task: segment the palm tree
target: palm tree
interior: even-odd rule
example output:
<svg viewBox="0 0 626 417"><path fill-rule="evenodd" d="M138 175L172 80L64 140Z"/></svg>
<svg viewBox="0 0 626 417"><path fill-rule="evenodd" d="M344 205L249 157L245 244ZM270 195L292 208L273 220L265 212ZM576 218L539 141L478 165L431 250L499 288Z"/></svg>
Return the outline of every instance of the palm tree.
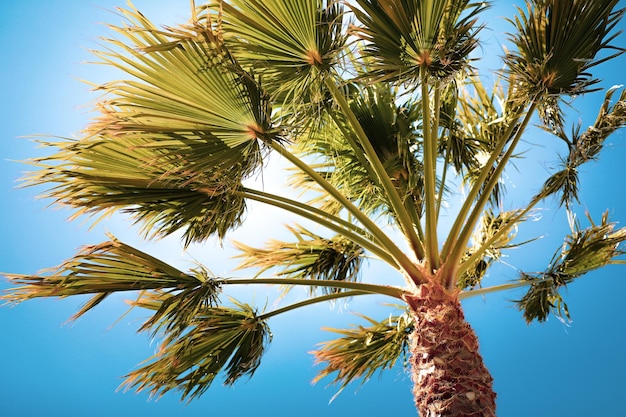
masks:
<svg viewBox="0 0 626 417"><path fill-rule="evenodd" d="M118 211L130 214L148 239L182 232L184 247L216 237L222 239L244 223L247 203L254 201L297 215L302 221L287 228L293 240L270 240L260 249L235 241L241 269L256 269L250 277L218 277L201 264L186 273L114 238L85 248L57 268L34 275L6 274L17 285L2 296L9 304L40 297L93 296L73 317L81 316L114 292L138 291L134 306L154 311L140 329L162 339L158 353L126 378L125 386L160 396L174 388L187 400L199 396L223 373L227 385L254 373L272 336L267 323L271 317L313 304L375 294L396 298L395 312L381 320L363 316L366 325L335 331L339 338L323 343L313 356L324 365L317 379L332 375L340 388L410 358L416 406L421 416L495 416L495 396L490 375L480 356L476 334L465 320L460 301L470 296L522 287L528 292L516 302L527 322L546 320L549 314L570 318L561 290L584 273L618 261L626 228L617 229L606 213L585 227L573 215L578 199L578 167L597 158L607 137L626 123L626 91L608 90L593 127L566 131L561 103L568 97L597 91L591 68L624 52L613 44L616 26L626 10L616 10L618 0L529 0L512 20L511 51L504 55L504 70L493 77L494 87L476 70L472 53L479 43L480 14L488 5L461 0L280 0L216 0L197 7L193 2L190 22L174 27L157 27L131 6L120 10L127 22L114 28L120 39L107 39L108 48L94 53L104 62L125 74L123 79L98 86L104 93L97 116L77 140L42 141L54 150L49 156L29 161L36 169L25 178L26 185L46 185L48 198L97 220ZM566 209L572 230L543 272L521 272L517 281L483 288L480 281L508 248L532 242L518 242L514 232L537 208L555 198ZM525 206L504 210L503 172L517 157L516 149L537 113L542 127L567 145L560 170L550 176ZM271 284L285 289L303 285L310 290L306 299L263 312L241 301L222 302L222 293L230 286ZM277 155L292 166L284 193L269 192L251 182ZM365 271L364 260L386 263L395 269L403 285L377 285ZM439 224L443 212L454 219L448 229Z"/></svg>

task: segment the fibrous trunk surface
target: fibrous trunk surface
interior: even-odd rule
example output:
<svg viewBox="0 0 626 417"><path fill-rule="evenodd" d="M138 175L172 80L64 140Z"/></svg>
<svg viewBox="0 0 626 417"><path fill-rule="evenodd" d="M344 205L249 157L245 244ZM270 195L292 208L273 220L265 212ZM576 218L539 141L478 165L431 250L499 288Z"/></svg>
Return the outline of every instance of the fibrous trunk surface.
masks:
<svg viewBox="0 0 626 417"><path fill-rule="evenodd" d="M415 329L412 334L411 347L411 363L413 368L414 394L417 408L421 417L495 417L495 394L492 387L492 379L478 351L478 340L473 330L466 321L457 296L449 293L437 282L422 284L417 294L405 297L414 314Z"/></svg>

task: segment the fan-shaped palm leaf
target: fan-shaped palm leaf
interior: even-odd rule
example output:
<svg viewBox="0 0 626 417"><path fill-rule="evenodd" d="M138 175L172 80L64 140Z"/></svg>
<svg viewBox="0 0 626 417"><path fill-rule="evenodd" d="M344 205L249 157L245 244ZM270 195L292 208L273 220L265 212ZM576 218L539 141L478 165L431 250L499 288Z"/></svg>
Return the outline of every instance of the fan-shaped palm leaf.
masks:
<svg viewBox="0 0 626 417"><path fill-rule="evenodd" d="M578 222L574 222L572 232L565 240L563 248L556 253L549 267L545 272L536 274L523 273L520 280L531 284L528 291L517 303L527 322L535 320L545 321L550 312L569 319L569 313L565 302L559 293L559 289L564 287L575 279L589 272L611 263L624 263L613 259L625 252L619 248L620 243L626 241L626 228L615 229L615 224L609 221L608 212L603 214L600 224L596 225L590 217L591 226L582 230Z"/></svg>
<svg viewBox="0 0 626 417"><path fill-rule="evenodd" d="M266 82L275 92L276 99L282 101L288 98L298 101L306 100L315 102L323 98L321 76L338 63L344 50L345 36L342 31L343 8L337 0L290 0L284 1L236 0L231 2L220 2L221 19L223 19L225 41L232 45L238 58L247 65L253 67L262 73Z"/></svg>
<svg viewBox="0 0 626 417"><path fill-rule="evenodd" d="M543 94L544 98L540 109L548 125L559 126L562 118L558 103L554 96L564 94L575 95L594 90L592 86L598 82L588 70L592 67L625 51L610 44L617 34L611 33L626 9L613 11L619 0L594 1L574 0L567 2L555 0L526 0L526 11L518 7L518 16L511 20L517 30L510 38L518 49L507 54L508 71L516 76L523 87L530 95ZM610 57L598 58L598 53L604 49L615 49L616 53Z"/></svg>
<svg viewBox="0 0 626 417"><path fill-rule="evenodd" d="M154 236L165 236L183 228L185 244L202 240L215 233L221 237L230 229L239 225L246 206L243 198L235 193L241 188L239 173L235 172L228 177L211 178L198 173L186 178L172 173L166 165L152 166L151 160L154 148L133 147L133 141L99 139L56 143L48 142L43 144L61 149L51 156L36 160L31 163L40 169L26 177L26 185L55 184L45 195L57 203L79 209L74 215L101 213L105 215L121 209L133 215L136 221L142 224L143 232ZM222 154L238 152L227 148Z"/></svg>
<svg viewBox="0 0 626 417"><path fill-rule="evenodd" d="M20 286L13 288L2 295L2 299L10 303L18 303L29 299L43 297L66 297L76 295L96 294L74 317L78 317L96 305L112 292L144 290L190 290L203 286L207 279L200 274L187 274L147 254L121 242L111 236L112 240L93 246L87 246L57 268L49 271L43 271L41 275L8 274L7 278ZM218 286L210 286L212 290L208 297L216 297Z"/></svg>
<svg viewBox="0 0 626 417"><path fill-rule="evenodd" d="M205 142L212 137L197 138L193 132L207 133L232 148L239 147L243 155L252 155L259 152L257 138L268 140L272 138L269 102L252 75L244 71L226 48L209 20L205 26L197 23L161 31L136 11L123 11L129 22L129 26L111 28L124 37L125 42L109 40L112 50L94 52L106 62L138 80L125 80L103 85L101 89L115 97L102 105L103 116L91 126L90 132L114 136L130 134L152 143L152 135L179 134L170 139L175 140L181 136Z"/></svg>
<svg viewBox="0 0 626 417"><path fill-rule="evenodd" d="M366 88L352 88L349 105L373 149L401 198L420 213L423 188L423 171L418 156L421 151L418 132L421 112L420 106L413 100L399 101L403 99L398 90L388 85L375 84ZM351 144L344 139L349 127L340 114L335 116L335 123L327 123L312 132L307 140L299 143L301 151L304 155L316 157L320 162L315 166L333 185L356 203L368 215L393 213L377 175L372 169L364 152L354 137ZM299 186L310 186L310 179L297 172L292 184ZM335 205L323 196L313 201L321 203L324 208L332 210Z"/></svg>
<svg viewBox="0 0 626 417"><path fill-rule="evenodd" d="M168 335L156 355L149 359L149 363L127 375L124 384L128 389L135 388L140 391L148 388L153 396L160 396L173 389L183 392L182 397L190 400L206 391L221 371L225 373L225 384L230 385L243 376L252 376L260 364L261 358L271 338L271 334L265 321L258 319L255 310L249 305L235 302L234 307L212 307L202 310L191 320L188 330L182 335Z"/></svg>
<svg viewBox="0 0 626 417"><path fill-rule="evenodd" d="M365 52L371 57L373 73L381 78L407 82L419 80L421 67L427 67L430 73L441 78L446 78L465 67L469 61L469 55L477 45L477 33L480 28L477 24L477 14L484 9L486 3L469 4L469 0L424 0L420 1L402 0L381 1L377 0L357 0L358 7L351 8L355 15L363 26L355 28L355 32L359 37L367 42Z"/></svg>

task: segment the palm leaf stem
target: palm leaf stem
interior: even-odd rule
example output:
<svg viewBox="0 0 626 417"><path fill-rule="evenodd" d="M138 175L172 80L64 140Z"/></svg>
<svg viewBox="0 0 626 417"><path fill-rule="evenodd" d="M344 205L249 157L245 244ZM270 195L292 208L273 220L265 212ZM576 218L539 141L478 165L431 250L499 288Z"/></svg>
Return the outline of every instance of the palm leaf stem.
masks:
<svg viewBox="0 0 626 417"><path fill-rule="evenodd" d="M382 260L395 267L400 267L396 258L385 245L380 246L377 237L372 235L373 239L366 237L366 232L350 223L338 217L334 216L319 209L290 199L272 194L250 189L245 189L237 193L241 196L285 210L312 221L333 231L351 240L365 249L369 250ZM380 231L383 236L388 239L384 232Z"/></svg>
<svg viewBox="0 0 626 417"><path fill-rule="evenodd" d="M446 140L444 162L442 174L441 181L438 193L438 199L437 203L436 212L437 219L439 219L440 212L443 201L444 190L447 177L448 170L450 163L451 152L450 149L450 136L448 136L448 140Z"/></svg>
<svg viewBox="0 0 626 417"><path fill-rule="evenodd" d="M541 282L549 282L554 281L555 278L551 277L547 277L538 282L538 280L522 279L504 284L497 285L481 288L463 291L459 294L459 299L461 300L476 296L520 288Z"/></svg>
<svg viewBox="0 0 626 417"><path fill-rule="evenodd" d="M290 162L300 169L327 192L333 198L337 201L363 225L386 250L395 260L391 265L395 267L401 268L416 279L426 281L421 271L397 245L384 232L380 227L357 207L352 202L307 164L279 144L271 142L270 146ZM332 83L327 83L333 85L336 90L336 86ZM338 90L338 94L343 98ZM381 255L380 250L377 255Z"/></svg>
<svg viewBox="0 0 626 417"><path fill-rule="evenodd" d="M423 126L424 177L425 199L425 240L426 258L428 262L428 269L435 270L439 267L439 260L437 233L436 200L436 166L437 150L436 119L431 121L431 116L430 99L428 81L428 75L426 67L422 67L420 75L421 81L421 95ZM438 107L434 108L438 113Z"/></svg>
<svg viewBox="0 0 626 417"><path fill-rule="evenodd" d="M462 291L458 296L460 300L463 300L472 297L482 295L519 288L530 285L534 282L530 280L524 280L510 283L497 285L483 288L473 289L475 290ZM546 278L546 281L552 281L552 278ZM534 281L535 284L538 281Z"/></svg>
<svg viewBox="0 0 626 417"><path fill-rule="evenodd" d="M539 100L534 99L525 115L525 116L508 148L505 153L496 165L496 167L484 188L472 210L462 230L453 247L449 256L446 260L455 273L447 275L449 281L445 284L450 288L456 285L456 271L466 249L466 246L474 229L482 214L485 206L489 201L491 192L500 180L500 177L513 153L531 119ZM489 173L494 165L488 163L483 169L481 176L485 172ZM477 182L474 186L474 188L482 186L481 182Z"/></svg>
<svg viewBox="0 0 626 417"><path fill-rule="evenodd" d="M420 217L418 212L416 206L412 200L407 198L406 200L406 204L405 205L407 210L412 218L418 219L418 221L414 223L414 226L418 235L423 242L424 232L421 222L419 220Z"/></svg>
<svg viewBox="0 0 626 417"><path fill-rule="evenodd" d="M421 242L423 240L424 234L421 225L420 218L414 203L413 205L410 199L406 199L405 207L408 212L410 217L414 220L414 226ZM354 141L352 136L342 125L337 118L335 112L329 112L333 120L350 146L354 149L358 149L358 144ZM376 181L377 176L367 158L362 152L355 152L355 155L363 167L367 172L370 178ZM378 181L375 185L382 186Z"/></svg>
<svg viewBox="0 0 626 417"><path fill-rule="evenodd" d="M265 320L277 315L288 312L293 310L311 305L318 303L356 296L363 295L371 295L372 293L364 291L348 291L342 292L328 294L312 298L299 302L259 315L257 319Z"/></svg>
<svg viewBox="0 0 626 417"><path fill-rule="evenodd" d="M366 134L346 99L332 79L326 78L325 83L334 99L354 130L360 145L361 145L380 183L390 200L391 206L397 217L400 227L407 238L411 247L415 253L418 259L423 259L425 254L422 243L413 225L420 221L411 217L397 191L390 179L382 163L378 157ZM419 271L415 276L422 280L424 275ZM357 148L353 148L356 153L361 151ZM410 268L415 271L418 268ZM411 270L406 270L412 274Z"/></svg>
<svg viewBox="0 0 626 417"><path fill-rule="evenodd" d="M456 256L465 249L464 244L461 249L458 244L462 227L467 224L466 217L474 205L474 209L473 214L479 216L483 206L488 201L492 188L484 189L483 194L481 197L482 203L481 210L476 210L479 204L473 205L475 200L479 195L481 190L492 172L491 168L496 164L501 153L508 142L508 138L512 135L517 125L518 116L510 122L508 127L500 137L498 142L489 159L484 166L462 205L445 242L442 252L442 256L447 265L452 265L449 261L452 251L456 251ZM524 127L528 123L534 111L538 104L538 97L533 97L530 107L525 116ZM504 168L506 160L502 159L498 164L497 170L500 172ZM493 186L499 181L499 176L494 173L491 177L495 179ZM524 129L520 128L516 136L518 141Z"/></svg>
<svg viewBox="0 0 626 417"><path fill-rule="evenodd" d="M197 15L197 11L195 3L195 0L190 0L190 5L191 11L192 17L191 15L191 20L193 23L197 23L198 22Z"/></svg>
<svg viewBox="0 0 626 417"><path fill-rule="evenodd" d="M434 148L435 162L438 155L439 137L440 118L441 94L441 81L437 79L434 86L434 101L433 105L434 113L434 119L432 123L431 136L431 141L433 141ZM445 186L445 178L442 179L437 197L435 212L435 219L439 220L439 213L443 198L443 193ZM445 173L446 168L445 164L443 168ZM448 163L446 159L444 163Z"/></svg>
<svg viewBox="0 0 626 417"><path fill-rule="evenodd" d="M414 204L407 198L405 206L410 216L414 220L413 224L420 240L423 241L424 234L422 229L419 215ZM344 127L342 123L338 120L337 115L333 112L329 112L331 117L352 149L359 149L358 144L354 141L352 136ZM361 165L367 172L370 178L375 181L378 177L374 170L372 168L372 164L369 163L366 156L361 152L357 151L355 154ZM381 186L380 182L376 182L376 185Z"/></svg>
<svg viewBox="0 0 626 417"><path fill-rule="evenodd" d="M290 278L220 278L220 284L227 285L250 285L254 284L265 285L289 285L314 286L332 288L342 288L369 294L373 294L384 295L400 299L410 292L401 288L392 286L363 283L361 282L339 281L308 279Z"/></svg>
<svg viewBox="0 0 626 417"><path fill-rule="evenodd" d="M546 276L540 280L534 279L521 279L514 282L510 282L505 284L501 284L487 287L463 291L459 294L459 299L463 300L472 297L482 295L509 290L515 289L535 284L542 282L551 282L555 280L555 277ZM626 261L621 261L613 261L610 263L619 264L626 264Z"/></svg>
<svg viewBox="0 0 626 417"><path fill-rule="evenodd" d="M372 242L379 244L381 243L377 239L367 231L349 221L318 208L305 203L275 194L269 193L254 189L244 187L242 192L240 193L243 197L257 200L257 198L265 198L264 202L269 202L268 199L275 200L279 202L294 206L303 210L309 211L313 214L327 219L345 227L347 229L360 235L372 238ZM318 217L312 217L308 219L317 222Z"/></svg>

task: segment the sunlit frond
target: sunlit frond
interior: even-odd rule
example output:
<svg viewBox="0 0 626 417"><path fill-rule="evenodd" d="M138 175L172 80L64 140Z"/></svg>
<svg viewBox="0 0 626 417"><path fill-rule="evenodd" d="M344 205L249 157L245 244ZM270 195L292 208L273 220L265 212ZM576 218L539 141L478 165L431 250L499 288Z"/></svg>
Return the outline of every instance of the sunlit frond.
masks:
<svg viewBox="0 0 626 417"><path fill-rule="evenodd" d="M288 99L293 101L315 103L323 98L322 77L338 64L344 52L345 36L342 29L344 12L342 4L335 0L287 0L270 2L258 0L237 0L229 2L220 2L220 17L223 21L225 41L232 46L237 56L244 64L253 68L263 74L264 79L278 101L283 102Z"/></svg>
<svg viewBox="0 0 626 417"><path fill-rule="evenodd" d="M231 385L243 376L252 376L258 367L267 345L271 340L271 334L265 321L258 319L255 310L249 305L235 302L234 307L210 307L200 311L191 321L187 330L183 335L167 335L158 352L142 367L128 374L124 383L125 389L149 390L151 395L159 397L172 389L181 392L182 399L193 399L206 391L222 371L225 375L225 385Z"/></svg>
<svg viewBox="0 0 626 417"><path fill-rule="evenodd" d="M185 331L195 318L207 308L216 307L219 301L218 296L221 292L222 280L212 277L207 269L201 266L191 271L193 276L197 277L200 283L196 286L174 291L155 290L149 291L142 291L137 299L128 303L132 306L155 310L154 314L141 326L140 331L150 330L154 337L160 333L166 333L172 337L176 337Z"/></svg>
<svg viewBox="0 0 626 417"><path fill-rule="evenodd" d="M500 141L506 143L512 139L515 132L511 127L517 125L520 112L519 104L514 103L512 87L507 90L503 87L501 79L497 78L490 92L481 79L474 74L467 79L460 89L460 98L456 113L458 124L451 133L450 143L448 147L450 161L458 172L463 174L463 179L468 185L473 186L481 176L484 170L494 171L494 166L489 167L486 163ZM503 183L498 182L491 193L490 200L496 207L504 193ZM506 132L510 134L506 137Z"/></svg>
<svg viewBox="0 0 626 417"><path fill-rule="evenodd" d="M569 152L567 158L563 158L563 169L552 175L544 184L542 190L536 198L542 198L555 194L560 195L560 203L569 208L574 201L578 201L578 191L579 187L578 170L581 165L590 161L595 160L602 149L605 141L616 130L626 125L626 90L622 90L619 99L611 105L612 96L618 88L612 88L606 92L604 103L601 107L594 125L590 126L581 134L579 125L572 130L571 138L561 129L555 133L568 144Z"/></svg>
<svg viewBox="0 0 626 417"><path fill-rule="evenodd" d="M440 78L447 78L468 65L471 53L478 44L477 34L480 29L477 16L486 6L486 2L472 3L467 0L426 0L422 1L400 0L383 1L379 0L356 0L358 7L351 8L362 26L354 27L354 33L367 43L365 51L372 60L372 76L387 80L396 80L402 82L414 82L419 79L420 68L425 67L432 74Z"/></svg>
<svg viewBox="0 0 626 417"><path fill-rule="evenodd" d="M336 236L330 239L324 238L300 226L296 227L288 227L298 241L292 243L275 240L269 240L263 249L252 248L239 242L233 243L242 253L236 257L243 259L237 268L255 268L259 270L258 276L267 270L278 269L278 276L289 278L358 282L364 252L362 248L341 236ZM321 290L325 293L342 291L341 289L325 287ZM310 287L311 294L316 292L317 287Z"/></svg>
<svg viewBox="0 0 626 417"><path fill-rule="evenodd" d="M370 326L355 326L350 329L335 329L327 328L326 330L342 335L340 338L322 343L320 349L313 351L317 363L323 363L326 367L315 376L314 383L333 373L337 373L333 382L341 385L341 390L348 384L360 378L365 382L376 373L393 367L399 359L403 359L405 367L408 347L409 337L413 329L413 320L407 313L399 316L392 316L379 322L363 315L359 315L369 322Z"/></svg>
<svg viewBox="0 0 626 417"><path fill-rule="evenodd" d="M17 286L6 291L1 298L8 303L17 303L34 298L47 297L63 297L94 294L94 296L74 317L78 317L96 305L111 293L123 291L148 290L190 290L202 286L204 282L199 275L187 274L147 254L121 242L111 236L111 240L98 245L86 246L74 256L56 268L44 271L39 275L6 274L7 278Z"/></svg>
<svg viewBox="0 0 626 417"><path fill-rule="evenodd" d="M590 217L591 226L582 230L578 222L574 222L572 232L566 239L561 250L556 253L550 265L546 271L541 273L523 273L519 280L531 283L528 292L517 303L527 322L535 320L545 321L550 313L569 319L569 312L559 290L586 273L612 263L622 263L615 258L625 253L619 246L626 240L626 228L615 229L615 224L609 221L608 212L603 214L600 224L596 225Z"/></svg>
<svg viewBox="0 0 626 417"><path fill-rule="evenodd" d="M496 214L492 209L488 209L484 213L479 226L472 237L472 245L468 250L462 261L461 269L464 271L458 279L458 287L461 289L471 288L479 285L489 267L500 259L502 255L502 250L520 245L511 243L516 235L517 229L517 225L526 219L523 215L520 219L521 210L502 211Z"/></svg>
<svg viewBox="0 0 626 417"><path fill-rule="evenodd" d="M107 40L111 49L93 52L106 63L134 78L101 85L101 89L115 97L104 109L112 108L111 113L105 112L101 124L95 125L112 134L117 130L140 133L164 133L175 132L183 134L196 131L209 132L233 148L242 145L252 146L255 138L269 139L271 126L269 105L253 76L245 72L226 47L211 21L204 25L194 22L174 28L159 29L135 10L120 10L128 20L128 26L111 28L124 40Z"/></svg>
<svg viewBox="0 0 626 417"><path fill-rule="evenodd" d="M509 37L517 49L507 54L506 59L509 71L516 76L520 87L532 94L540 93L548 96L565 94L576 95L592 90L597 81L587 70L610 57L597 57L603 49L612 49L617 55L624 50L611 45L616 35L613 30L625 10L613 10L620 0L593 1L575 0L565 2L557 0L527 0L526 9L518 8L518 16L510 20L517 31ZM556 102L548 98L545 104L553 107L552 113L557 116L559 112L555 107Z"/></svg>
<svg viewBox="0 0 626 417"><path fill-rule="evenodd" d="M206 141L212 147L212 141L219 140L231 148L239 148L242 160L259 152L259 140L274 140L276 135L272 128L270 103L253 75L244 71L225 46L210 20L205 25L195 22L175 28L159 29L135 10L122 10L129 23L123 27L111 27L123 40L107 40L111 49L93 52L107 64L121 71L132 78L105 84L99 87L112 97L101 104L101 116L89 127L88 132L113 137L128 135L149 145L175 149L178 139L198 141L197 148ZM192 164L202 160L201 154L197 160L185 161ZM253 157L251 163L259 164Z"/></svg>
<svg viewBox="0 0 626 417"><path fill-rule="evenodd" d="M351 88L350 107L382 164L400 196L414 205L417 211L421 213L421 203L423 199L423 169L419 157L422 152L419 133L421 113L418 103L410 99L404 99L396 88L383 84L375 84L367 88ZM344 128L343 132L334 124L315 130L301 146L302 151L305 155L315 157L318 161L319 172L323 173L328 180L359 206L367 214L385 214L389 212L389 203L375 174L370 168L370 163L363 152L355 152L352 146L342 136L348 128L341 116L336 114L336 121ZM332 210L331 202L322 198L318 199L324 208ZM307 178L299 175L294 182L299 185L306 185Z"/></svg>

